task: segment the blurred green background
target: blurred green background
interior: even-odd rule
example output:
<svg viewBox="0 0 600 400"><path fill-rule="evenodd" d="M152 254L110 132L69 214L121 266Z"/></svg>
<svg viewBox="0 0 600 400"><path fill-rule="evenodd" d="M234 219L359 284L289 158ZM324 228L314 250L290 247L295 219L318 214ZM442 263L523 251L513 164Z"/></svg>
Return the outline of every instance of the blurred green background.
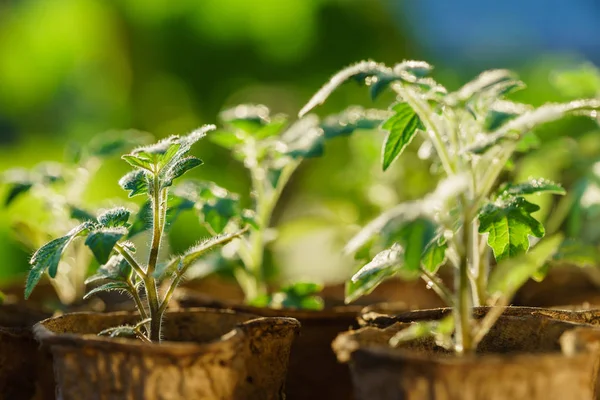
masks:
<svg viewBox="0 0 600 400"><path fill-rule="evenodd" d="M0 171L19 166L29 167L43 160L61 160L68 142L86 143L94 134L110 130L134 128L162 136L187 133L204 123L215 123L219 110L241 102L263 103L278 113L293 115L334 72L351 63L368 58L391 64L406 59L425 59L436 66L435 77L452 90L487 67L514 67L529 87L514 98L534 104L596 94L559 90L552 82L553 71L574 67L598 55L598 39L579 40L593 34L600 11L586 0L569 2L569 9L581 12L551 31L546 26L563 12L537 0L537 19L516 18L510 7L528 16L528 9L513 1L485 7L474 1L452 1L454 14L448 14L447 5L430 1L412 2L373 0L194 0L163 1L26 0L0 2ZM282 280L300 277L315 277L327 281L342 281L354 269L353 261L339 256L341 248L356 226L397 201L422 195L436 185L425 162L418 158L416 148L384 175L380 172L379 159L382 132L364 132L349 138L340 138L328 144L325 157L305 162L286 190L273 222L282 228L273 250L283 268ZM593 136L585 142L562 142L564 131L577 137L595 129L592 123L568 121L545 128L541 136L561 144L541 149L521 164L515 175L536 175L574 182L569 155L581 147L596 158L600 142ZM19 201L10 210L0 209L0 283L22 280L29 253L14 238L9 228L16 217L35 218L40 211L26 201ZM248 198L248 181L245 170L223 150L205 140L194 152L206 162L192 176L209 179ZM125 197L116 180L128 169L123 161L106 161L85 197L92 206L107 198ZM350 105L384 106L392 99L384 96L374 105L363 88L348 84L317 112L322 115L341 110ZM170 241L175 251L184 249L205 233L191 215L184 217L175 227ZM491 14L496 24L485 24ZM568 22L579 28L569 30Z"/></svg>

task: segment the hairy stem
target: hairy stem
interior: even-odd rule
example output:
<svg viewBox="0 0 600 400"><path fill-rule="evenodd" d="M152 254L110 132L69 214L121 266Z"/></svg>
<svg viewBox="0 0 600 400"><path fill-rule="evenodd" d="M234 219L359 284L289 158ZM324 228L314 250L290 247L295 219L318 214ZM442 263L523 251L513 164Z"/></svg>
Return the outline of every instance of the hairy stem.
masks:
<svg viewBox="0 0 600 400"><path fill-rule="evenodd" d="M250 236L248 244L248 254L246 268L253 273L241 280L246 282L244 291L248 301L267 293L267 288L264 281L264 274L263 267L265 243L265 233L269 226L274 209L282 193L285 186L293 173L297 168L300 162L296 161L287 165L283 169L278 180L276 187L271 190L266 190L266 177L262 168L255 168L251 170L252 184L254 190L256 194L256 206L257 216L256 221L259 228L253 230Z"/></svg>
<svg viewBox="0 0 600 400"><path fill-rule="evenodd" d="M161 337L162 314L160 311L160 301L156 283L153 274L156 268L161 244L164 226L164 213L163 194L166 198L166 190L160 190L160 181L158 172L155 172L153 180L153 197L152 201L153 215L153 233L151 246L146 274L144 281L150 313L150 340L154 342L159 342Z"/></svg>
<svg viewBox="0 0 600 400"><path fill-rule="evenodd" d="M130 277L127 281L127 285L128 284L130 289L129 290L133 298L142 320L146 319L148 318L146 310L144 306L141 298L137 289L131 280L131 278Z"/></svg>
<svg viewBox="0 0 600 400"><path fill-rule="evenodd" d="M469 212L465 212L463 223L463 233L462 237L463 245L461 247L460 262L458 266L459 271L455 278L455 287L458 303L454 310L457 324L456 328L456 352L463 354L469 354L474 351L472 333L472 298L471 287L469 277L469 251L467 246L471 234L472 226Z"/></svg>

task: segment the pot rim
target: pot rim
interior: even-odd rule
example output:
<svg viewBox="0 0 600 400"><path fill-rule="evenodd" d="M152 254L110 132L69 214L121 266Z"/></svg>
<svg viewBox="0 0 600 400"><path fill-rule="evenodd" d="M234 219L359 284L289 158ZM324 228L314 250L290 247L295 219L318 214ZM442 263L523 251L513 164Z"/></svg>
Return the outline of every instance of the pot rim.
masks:
<svg viewBox="0 0 600 400"><path fill-rule="evenodd" d="M285 315L287 317L299 319L315 319L313 320L330 319L340 317L357 317L365 305L358 305L348 304L325 308L322 310L312 310L289 308L281 308L259 307L248 305L241 303L228 301L210 300L206 300L206 304L224 309L232 310L236 312L263 315L268 315L273 317ZM188 288L179 288L178 292L180 296L189 296L194 298L195 291ZM188 307L183 307L179 309L188 309ZM201 307L204 308L211 308L209 307Z"/></svg>
<svg viewBox="0 0 600 400"><path fill-rule="evenodd" d="M494 364L505 363L509 361L527 362L541 357L561 359L567 357L585 358L590 356L588 350L579 346L572 346L568 349L544 352L528 352L494 353L459 355L454 353L446 354L426 354L418 350L402 348L394 348L381 344L362 344L357 340L357 336L368 331L376 331L383 332L403 323L400 318L407 320L412 316L422 320L429 316L439 318L444 316L451 312L452 308L431 309L408 311L393 316L382 314L378 314L385 319L385 326L368 325L356 330L347 331L338 335L332 344L334 350L340 362L349 362L354 353L377 358L382 362L412 361L426 363L462 365L486 363ZM574 343L581 339L585 342L600 342L600 329L596 328L589 324L553 318L548 312L556 312L561 315L590 313L588 311L576 312L529 307L518 307L508 306L504 309L523 313L519 314L501 314L505 318L545 317L548 321L552 320L558 323L572 326L572 328L565 331L562 335L569 335L570 344ZM474 314L480 316L492 306L474 307ZM369 311L375 306L369 306L367 311L374 314L372 322L376 319L377 312ZM359 318L363 317L363 312Z"/></svg>
<svg viewBox="0 0 600 400"><path fill-rule="evenodd" d="M414 310L408 310L397 312L394 306L402 303L389 302L378 303L362 308L358 317L361 326L380 323L386 326L404 320L419 320L428 319L440 316L446 316L452 312L452 307L444 307L428 309ZM561 317L569 317L570 323L589 324L593 321L597 321L600 325L600 308L580 310L569 310L565 308L554 308L519 306L506 306L502 315L507 316L523 316L527 315L544 317L561 320ZM483 316L492 306L480 306L472 308L474 316L479 317ZM391 311L387 314L385 311Z"/></svg>
<svg viewBox="0 0 600 400"><path fill-rule="evenodd" d="M35 338L43 345L66 347L95 348L113 351L134 352L155 355L187 356L204 353L231 340L240 341L244 340L248 330L262 325L274 327L278 329L293 329L297 335L301 324L296 319L284 317L262 317L252 314L223 309L212 309L198 307L181 310L167 311L166 316L168 318L208 314L221 314L240 315L248 319L237 324L228 332L209 341L200 343L192 342L184 342L166 341L159 343L145 343L135 339L106 337L95 334L56 333L47 328L44 324L57 319L79 317L83 318L91 316L100 317L127 317L140 314L136 312L122 311L106 313L88 312L82 312L70 313L46 319L34 325L33 330Z"/></svg>

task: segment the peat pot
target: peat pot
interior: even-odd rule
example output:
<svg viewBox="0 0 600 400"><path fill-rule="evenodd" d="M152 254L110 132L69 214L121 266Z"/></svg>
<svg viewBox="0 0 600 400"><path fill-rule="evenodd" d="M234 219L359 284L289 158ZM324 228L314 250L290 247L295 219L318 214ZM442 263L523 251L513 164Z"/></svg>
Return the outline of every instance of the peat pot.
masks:
<svg viewBox="0 0 600 400"><path fill-rule="evenodd" d="M561 312L562 320L551 318L550 310L541 315L533 308L508 307L479 345L475 355L458 356L436 345L432 339L420 339L409 342L397 348L391 348L387 342L396 332L409 326L411 321L440 319L450 313L451 309L440 309L409 312L395 316L380 316L378 320L367 317L373 325L340 334L332 344L339 361L350 364L356 400L411 400L424 399L447 400L537 400L594 399L600 357L598 347L600 336L597 328L566 321L565 312ZM482 307L475 310L474 315L478 320L490 309Z"/></svg>
<svg viewBox="0 0 600 400"><path fill-rule="evenodd" d="M336 337L340 333L357 326L357 317L363 306L343 305L343 285L327 287L323 293L325 304L332 306L320 311L285 309L280 310L276 309L252 307L233 302L213 301L204 294L194 290L182 289L177 292L176 299L180 307L190 307L199 306L227 308L268 317L284 316L297 319L301 324L300 336L294 341L291 352L286 387L287 400L348 400L353 399L352 383L348 366L338 362L331 348L331 343ZM433 291L424 289L424 285L419 287L401 282L387 282L371 295L367 297L367 301L376 298L393 298L403 291L412 295L407 297L411 303L403 302L394 303L404 310L436 306L441 303Z"/></svg>
<svg viewBox="0 0 600 400"><path fill-rule="evenodd" d="M43 396L42 384L40 380L44 375L44 367L48 367L47 370L52 371L50 361L45 358L43 353L38 350L38 345L33 336L31 326L50 315L19 305L5 304L0 307L0 399L10 400L15 399L40 399L53 398L53 396L47 397Z"/></svg>
<svg viewBox="0 0 600 400"><path fill-rule="evenodd" d="M53 354L54 373L57 384L57 397L64 400L138 400L238 399L251 400L285 399L284 384L291 345L299 330L300 324L292 318L262 318L251 314L212 309L189 309L191 310L169 312L165 316L163 328L164 341L160 344L151 344L132 339L98 337L96 333L111 327L134 324L139 321L139 315L130 312L96 313L75 313L47 319L34 326L34 333L37 340Z"/></svg>

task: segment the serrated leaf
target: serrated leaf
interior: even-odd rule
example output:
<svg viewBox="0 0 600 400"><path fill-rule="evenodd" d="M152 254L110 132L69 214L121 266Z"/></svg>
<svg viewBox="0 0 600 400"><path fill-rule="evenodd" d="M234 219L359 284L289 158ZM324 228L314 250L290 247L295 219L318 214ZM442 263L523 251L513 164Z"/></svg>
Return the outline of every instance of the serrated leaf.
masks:
<svg viewBox="0 0 600 400"><path fill-rule="evenodd" d="M508 183L501 188L498 192L499 197L507 198L508 197L529 195L536 193L546 193L562 195L567 193L561 185L552 181L542 178L537 179L531 179L530 181L517 184Z"/></svg>
<svg viewBox="0 0 600 400"><path fill-rule="evenodd" d="M109 282L100 286L94 288L85 294L83 298L84 300L100 292L105 291L128 291L130 288L128 284L124 282L118 281L116 282Z"/></svg>
<svg viewBox="0 0 600 400"><path fill-rule="evenodd" d="M395 114L382 125L382 128L389 131L385 140L382 161L384 171L388 169L391 164L403 151L415 136L417 129L423 129L422 124L418 116L410 106L406 103L400 103L393 106Z"/></svg>
<svg viewBox="0 0 600 400"><path fill-rule="evenodd" d="M162 177L162 186L167 187L172 185L173 180L181 176L188 171L194 168L203 164L201 160L193 156L189 156L179 159L171 164L168 168L164 170Z"/></svg>
<svg viewBox="0 0 600 400"><path fill-rule="evenodd" d="M76 206L70 205L69 204L70 214L70 218L75 219L82 222L89 221L96 221L96 217L87 211L82 208Z"/></svg>
<svg viewBox="0 0 600 400"><path fill-rule="evenodd" d="M97 273L87 278L85 282L86 284L101 280L109 279L110 280L118 280L123 281L128 279L131 275L132 269L128 262L120 254L111 256L107 263L102 265L98 268Z"/></svg>
<svg viewBox="0 0 600 400"><path fill-rule="evenodd" d="M89 230L93 225L89 222L84 222L71 230L67 235L53 240L44 245L35 252L29 261L31 268L27 279L25 291L25 298L27 299L45 271L47 271L53 279L56 275L61 256L67 246L75 237L87 234Z"/></svg>
<svg viewBox="0 0 600 400"><path fill-rule="evenodd" d="M552 257L559 247L563 239L561 234L557 234L542 240L527 253L522 253L517 257L504 260L497 265L492 271L489 278L488 291L491 296L499 294L510 297Z"/></svg>
<svg viewBox="0 0 600 400"><path fill-rule="evenodd" d="M127 229L123 227L116 227L112 228L102 228L94 231L89 234L84 244L89 247L99 263L103 264L107 263L116 243L127 234Z"/></svg>
<svg viewBox="0 0 600 400"><path fill-rule="evenodd" d="M436 231L436 225L430 220L423 218L419 218L405 224L400 231L398 236L402 242L404 249L404 261L402 266L402 270L410 274L416 274L420 269L422 256L430 242L434 239Z"/></svg>
<svg viewBox="0 0 600 400"><path fill-rule="evenodd" d="M150 179L149 175L146 171L142 170L135 170L128 173L119 180L119 185L125 190L130 192L128 197L133 197L137 195L148 194L149 192L150 184L149 179Z"/></svg>
<svg viewBox="0 0 600 400"><path fill-rule="evenodd" d="M108 228L115 227L126 226L130 216L131 212L123 207L115 207L117 208L110 209L103 212L98 216L98 223L104 227Z"/></svg>
<svg viewBox="0 0 600 400"><path fill-rule="evenodd" d="M512 257L528 250L529 246L529 235L534 236L539 238L543 237L545 231L543 225L530 214L539 210L538 206L527 201L522 197L515 197L507 199L500 199L494 203L490 203L483 207L479 215L479 223L480 221L479 233L483 234L488 233L488 243L492 250L497 261Z"/></svg>

